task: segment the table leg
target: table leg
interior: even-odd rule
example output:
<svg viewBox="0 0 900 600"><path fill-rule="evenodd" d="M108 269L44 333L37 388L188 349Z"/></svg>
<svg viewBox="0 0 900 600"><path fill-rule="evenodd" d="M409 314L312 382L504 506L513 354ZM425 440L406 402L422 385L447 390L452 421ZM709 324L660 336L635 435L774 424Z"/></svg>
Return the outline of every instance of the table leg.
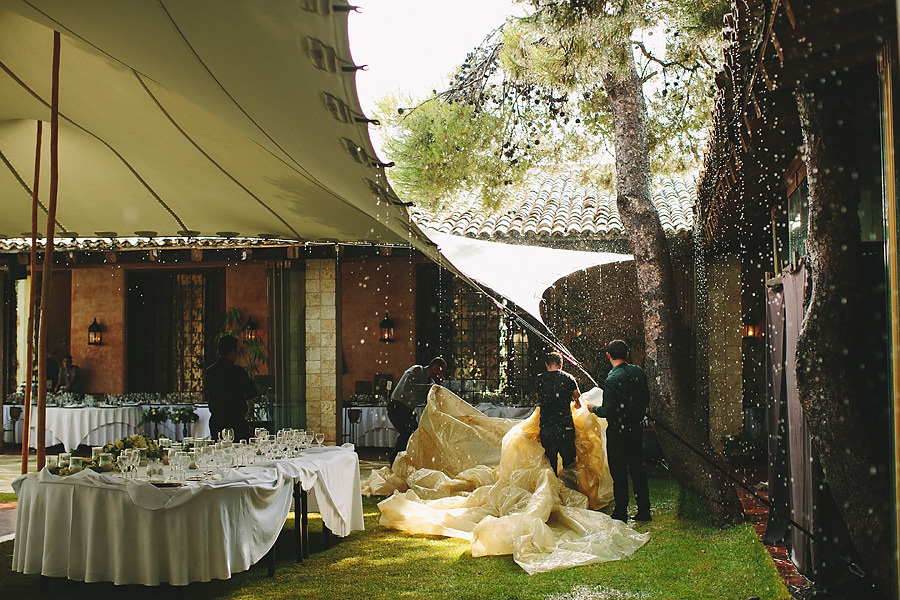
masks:
<svg viewBox="0 0 900 600"><path fill-rule="evenodd" d="M42 575L40 575L39 589L43 592L49 591L49 577Z"/></svg>
<svg viewBox="0 0 900 600"><path fill-rule="evenodd" d="M307 492L301 488L302 519L302 523L303 553L304 558L310 558L310 549L308 525L308 501Z"/></svg>
<svg viewBox="0 0 900 600"><path fill-rule="evenodd" d="M297 539L297 545L296 562L302 562L303 558L309 558L308 517L308 503L307 492L303 490L300 483L294 483L295 530Z"/></svg>
<svg viewBox="0 0 900 600"><path fill-rule="evenodd" d="M300 498L302 491L300 484L295 482L294 485L294 532L297 537L297 562L303 562L303 528L300 520L302 507L300 505Z"/></svg>
<svg viewBox="0 0 900 600"><path fill-rule="evenodd" d="M326 548L331 548L333 544L333 536L331 530L325 525L323 520L322 530Z"/></svg>

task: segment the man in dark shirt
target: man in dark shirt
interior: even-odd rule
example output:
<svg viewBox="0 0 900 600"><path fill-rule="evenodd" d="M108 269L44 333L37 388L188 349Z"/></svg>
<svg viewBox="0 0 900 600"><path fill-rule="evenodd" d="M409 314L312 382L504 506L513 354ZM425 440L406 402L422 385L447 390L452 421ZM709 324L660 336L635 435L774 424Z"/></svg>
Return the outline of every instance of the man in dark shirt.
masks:
<svg viewBox="0 0 900 600"><path fill-rule="evenodd" d="M629 472L633 483L637 512L634 516L634 521L651 521L650 506L647 478L643 463L642 448L642 422L646 414L649 401L649 391L645 372L639 367L629 364L630 350L623 340L614 340L607 345L606 354L612 366L603 386L603 405L586 405L597 416L608 419L607 438L608 463L613 481L615 507L611 517L627 523L628 518L629 488L628 480Z"/></svg>
<svg viewBox="0 0 900 600"><path fill-rule="evenodd" d="M546 371L538 376L536 385L538 401L540 408L540 439L552 469L557 473L558 457L561 456L564 469L572 466L576 460L575 431L570 404L575 401L576 407L580 407L580 391L576 381L572 375L562 370L563 358L559 352L549 352L544 359Z"/></svg>
<svg viewBox="0 0 900 600"><path fill-rule="evenodd" d="M244 368L234 364L238 355L238 340L233 336L225 335L218 342L218 360L205 370L203 381L203 392L210 411L210 430L213 440L217 439L219 432L225 429L234 429L234 440L250 438L249 426L246 416L248 409L247 400L257 396L257 388Z"/></svg>
<svg viewBox="0 0 900 600"><path fill-rule="evenodd" d="M398 438L393 448L388 451L389 464L393 464L395 457L402 451L406 450L410 438L419 426L415 411L416 406L426 404L428 394L433 384L439 384L444 380L447 370L447 363L442 357L434 357L427 366L419 365L414 365L406 370L392 392L390 401L387 406L387 414L391 423L398 432Z"/></svg>

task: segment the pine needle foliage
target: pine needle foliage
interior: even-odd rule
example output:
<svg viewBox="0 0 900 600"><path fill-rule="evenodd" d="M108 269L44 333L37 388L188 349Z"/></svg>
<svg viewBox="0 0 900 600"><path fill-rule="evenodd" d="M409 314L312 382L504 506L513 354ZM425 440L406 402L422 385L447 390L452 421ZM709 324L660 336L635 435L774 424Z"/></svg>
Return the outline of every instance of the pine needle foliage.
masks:
<svg viewBox="0 0 900 600"><path fill-rule="evenodd" d="M567 168L601 184L611 182L614 139L609 101L602 86L603 74L625 68L632 54L638 56L650 115L649 134L654 172L674 174L696 170L701 160L715 89L712 83L720 52L722 20L727 4L720 0L530 0L531 12L523 18L512 18L487 35L479 47L470 52L451 79L448 88L423 101L393 96L381 100L377 116L389 127L384 150L396 165L389 175L400 195L435 211L461 190L480 192L487 206L495 207L524 181L529 169Z"/></svg>

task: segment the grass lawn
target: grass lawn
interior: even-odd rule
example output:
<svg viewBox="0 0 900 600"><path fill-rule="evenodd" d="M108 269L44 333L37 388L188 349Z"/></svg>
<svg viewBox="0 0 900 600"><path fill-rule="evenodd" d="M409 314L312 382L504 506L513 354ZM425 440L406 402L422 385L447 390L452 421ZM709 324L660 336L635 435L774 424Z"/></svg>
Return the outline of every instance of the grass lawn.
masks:
<svg viewBox="0 0 900 600"><path fill-rule="evenodd" d="M322 522L311 515L312 558L298 564L294 562L293 519L289 519L276 547L276 576L269 579L265 564L256 565L247 572L234 575L230 580L195 584L183 589L183 598L231 598L352 599L450 599L651 600L744 600L751 598L788 600L790 596L750 523L722 530L706 527L702 517L687 519L678 516L679 486L660 472L650 480L654 521L637 529L651 531L651 540L626 560L528 576L509 556L472 558L466 541L392 531L378 525L377 498L364 498L366 531L355 532L326 550L319 534ZM57 579L50 580L49 592L41 595L38 577L10 572L13 542L0 544L0 587L4 597L25 600L40 598L92 599L113 595L133 600L176 596L175 588L116 587L111 584L85 584Z"/></svg>

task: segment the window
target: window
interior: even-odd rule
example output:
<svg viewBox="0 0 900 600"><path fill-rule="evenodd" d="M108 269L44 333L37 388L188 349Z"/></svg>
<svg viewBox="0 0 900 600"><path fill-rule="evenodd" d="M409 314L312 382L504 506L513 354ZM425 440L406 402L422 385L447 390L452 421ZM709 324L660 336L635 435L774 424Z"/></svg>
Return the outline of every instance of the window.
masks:
<svg viewBox="0 0 900 600"><path fill-rule="evenodd" d="M142 271L129 273L127 281L128 338L127 351L128 392L164 394L181 393L193 396L198 402L202 387L203 370L215 357L214 338L221 327L222 301L221 271L210 270L202 272Z"/></svg>

